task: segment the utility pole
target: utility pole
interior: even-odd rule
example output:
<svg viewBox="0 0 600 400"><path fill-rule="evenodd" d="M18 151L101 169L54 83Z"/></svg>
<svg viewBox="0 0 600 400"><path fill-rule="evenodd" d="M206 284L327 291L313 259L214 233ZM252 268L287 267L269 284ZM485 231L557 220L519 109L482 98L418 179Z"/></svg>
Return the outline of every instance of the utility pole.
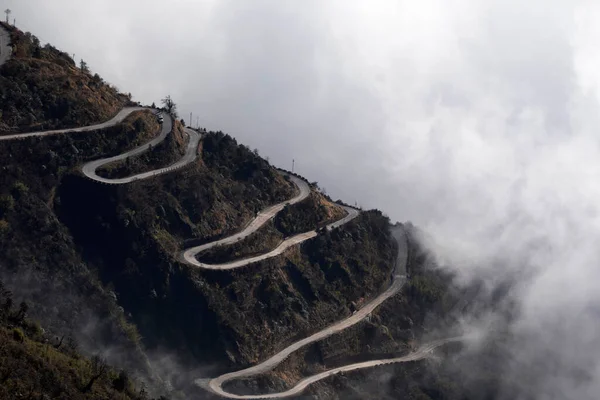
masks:
<svg viewBox="0 0 600 400"><path fill-rule="evenodd" d="M292 173L294 173L295 161L295 159L293 159L292 169Z"/></svg>
<svg viewBox="0 0 600 400"><path fill-rule="evenodd" d="M6 9L4 12L6 13L6 23L9 24L9 17L12 11L10 9Z"/></svg>

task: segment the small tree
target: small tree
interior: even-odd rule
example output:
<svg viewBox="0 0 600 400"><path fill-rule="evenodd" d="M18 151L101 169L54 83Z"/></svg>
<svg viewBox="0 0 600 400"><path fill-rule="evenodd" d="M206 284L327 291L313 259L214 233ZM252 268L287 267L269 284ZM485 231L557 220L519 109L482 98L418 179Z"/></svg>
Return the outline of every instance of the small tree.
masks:
<svg viewBox="0 0 600 400"><path fill-rule="evenodd" d="M119 374L117 378L113 380L113 386L117 391L122 392L126 390L129 386L130 379L128 374L126 371L122 370Z"/></svg>
<svg viewBox="0 0 600 400"><path fill-rule="evenodd" d="M161 100L161 101L165 108L167 112L174 116L176 119L177 117L177 106L173 100L172 100L170 95L167 95L166 97Z"/></svg>
<svg viewBox="0 0 600 400"><path fill-rule="evenodd" d="M28 305L24 301L20 303L20 305L19 310L15 318L16 318L17 321L22 322L25 318L27 315L28 309Z"/></svg>
<svg viewBox="0 0 600 400"><path fill-rule="evenodd" d="M79 345L77 341L74 337L70 336L67 339L67 348L73 352L77 352L79 349Z"/></svg>
<svg viewBox="0 0 600 400"><path fill-rule="evenodd" d="M15 341L22 342L24 341L25 336L23 332L20 328L14 328L13 331L13 338Z"/></svg>
<svg viewBox="0 0 600 400"><path fill-rule="evenodd" d="M13 305L13 301L11 297L7 297L5 301L2 305L2 310L4 314L8 316L10 313Z"/></svg>
<svg viewBox="0 0 600 400"><path fill-rule="evenodd" d="M104 359L97 355L92 357L91 364L92 375L89 381L85 387L83 387L82 392L85 393L91 390L94 383L108 371L108 367Z"/></svg>
<svg viewBox="0 0 600 400"><path fill-rule="evenodd" d="M87 64L82 58L80 61L80 70L85 73L88 73L89 71L89 69Z"/></svg>

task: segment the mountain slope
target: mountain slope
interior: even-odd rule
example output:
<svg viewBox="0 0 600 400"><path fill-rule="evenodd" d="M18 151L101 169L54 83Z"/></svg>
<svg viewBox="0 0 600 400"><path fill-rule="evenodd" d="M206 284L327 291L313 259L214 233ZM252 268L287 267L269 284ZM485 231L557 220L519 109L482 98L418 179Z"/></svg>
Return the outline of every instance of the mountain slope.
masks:
<svg viewBox="0 0 600 400"><path fill-rule="evenodd" d="M59 399L97 399L102 398L120 400L145 398L146 390L142 387L137 388L126 372L113 369L97 354L89 360L80 354L78 342L72 337L53 337L37 324L27 319L28 304L22 302L18 308L14 307L13 295L0 282L0 355L0 399L44 399L48 398Z"/></svg>
<svg viewBox="0 0 600 400"><path fill-rule="evenodd" d="M297 187L257 154L222 132L205 132L197 150L199 157L178 171L118 185L106 185L87 178L81 167L91 161L118 155L156 138L162 128L147 110L131 114L123 123L96 131L76 132L0 141L0 158L6 161L0 179L0 279L30 303L31 316L42 321L51 334L76 336L85 355L103 352L112 364L132 371L158 393L168 389L173 397L199 395L193 383L199 368L208 376L257 363L301 337L308 336L356 310L388 287L397 252L388 217L376 210L362 212L353 220L332 230L320 229L323 224L343 217L345 210L313 190L306 201L285 208L265 229L270 230L272 246L282 237L319 228L317 236L272 258L231 271L213 271L192 267L180 258L184 249L237 233L263 209L294 197ZM41 48L33 37L10 28L14 57L1 67L3 88L2 129L15 132L61 127L80 127L110 119L128 99L75 66L68 56L48 46ZM177 122L157 147L132 160L109 166L102 174L121 177L165 166L180 158L187 143ZM233 244L239 255L256 251L255 242ZM363 331L349 331L349 343L359 339ZM423 313L435 307L438 297L418 311ZM337 346L345 355L360 350ZM297 368L283 363L287 371L297 375ZM221 258L234 250L221 249ZM404 335L419 333L408 328ZM270 250L267 242L259 251ZM23 85L24 80L31 80L32 86ZM420 287L430 288L427 279Z"/></svg>
<svg viewBox="0 0 600 400"><path fill-rule="evenodd" d="M118 112L129 100L129 96L119 93L117 89L109 85L97 74L93 75L84 68L76 66L74 61L68 54L58 50L49 44L42 46L37 38L29 33L25 33L5 23L0 23L9 32L12 51L12 57L0 67L0 135L4 132L18 132L50 129L88 125L94 122L104 121Z"/></svg>

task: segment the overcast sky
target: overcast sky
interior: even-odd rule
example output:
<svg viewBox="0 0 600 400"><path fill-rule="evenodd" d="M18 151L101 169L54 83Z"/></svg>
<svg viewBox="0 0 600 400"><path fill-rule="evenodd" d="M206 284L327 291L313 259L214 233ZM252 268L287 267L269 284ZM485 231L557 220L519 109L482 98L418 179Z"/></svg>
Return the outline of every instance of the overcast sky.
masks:
<svg viewBox="0 0 600 400"><path fill-rule="evenodd" d="M273 1L26 0L2 0L1 7L10 7L19 27L88 62L90 68L138 100L150 103L169 93L179 105L182 117L199 116L201 126L230 133L280 166L289 168L294 157L298 172L324 186L333 197L381 209L395 220L413 220L436 238L439 255L459 266L466 277L488 269L492 259L503 265L502 274L525 270L531 278L519 293L524 313L515 330L548 340L528 342L521 363L535 369L539 354L547 354L561 361L538 392L541 398L598 398L600 343L598 316L600 301L600 123L598 103L600 84L600 2L543 0L455 0L387 1L333 0ZM567 372L580 365L593 374L586 384L577 383Z"/></svg>
<svg viewBox="0 0 600 400"><path fill-rule="evenodd" d="M300 1L204 1L92 0L80 1L4 0L1 7L10 7L19 27L88 62L92 69L141 102L157 102L168 93L179 103L180 114L188 120L191 111L204 127L226 131L270 158L274 164L289 168L295 158L298 172L320 182L333 197L382 209L396 220L412 219L421 224L446 213L447 205L470 208L462 196L464 190L479 190L480 182L502 185L515 179L508 176L537 144L536 137L569 135L572 130L572 113L575 95L589 95L596 83L595 55L585 49L595 44L593 24L575 20L591 17L568 1L505 1Z"/></svg>

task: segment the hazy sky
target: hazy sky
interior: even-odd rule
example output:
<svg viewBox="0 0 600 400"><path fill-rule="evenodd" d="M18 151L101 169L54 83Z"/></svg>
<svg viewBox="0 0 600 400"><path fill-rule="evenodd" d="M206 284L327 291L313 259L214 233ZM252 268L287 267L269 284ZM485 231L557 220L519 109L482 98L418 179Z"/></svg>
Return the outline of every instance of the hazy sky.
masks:
<svg viewBox="0 0 600 400"><path fill-rule="evenodd" d="M280 165L289 168L294 157L299 172L319 182L335 197L382 209L395 219L412 219L424 224L431 216L445 215L448 205L469 208L462 197L463 190L479 190L479 181L500 185L515 179L507 176L538 144L539 136L558 137L572 133L573 106L583 109L584 104L573 104L574 95L591 95L597 76L593 66L600 63L587 49L595 44L593 23L577 20L591 17L568 1L480 1L263 1L138 1L91 0L81 1L3 0L2 7L10 7L19 27L84 60L107 80L143 102L157 101L169 92L178 103L182 116L189 120L190 110L203 126L228 132Z"/></svg>
<svg viewBox="0 0 600 400"><path fill-rule="evenodd" d="M514 330L538 339L517 350L529 371L539 368L550 379L537 389L540 398L600 398L600 315L600 125L598 97L600 93L600 3L591 1L517 0L325 1L226 1L3 0L0 6L12 8L18 26L87 61L92 70L143 102L153 102L170 93L187 119L191 110L205 128L227 131L277 164L289 168L293 157L301 174L322 184L334 197L382 209L395 220L412 220L429 231L439 243L439 254L460 266L466 277L487 270L491 259L503 266L497 273L524 271L531 277L519 292L524 315ZM592 375L584 385L566 372L583 365ZM538 365L540 356L558 360L551 374Z"/></svg>

